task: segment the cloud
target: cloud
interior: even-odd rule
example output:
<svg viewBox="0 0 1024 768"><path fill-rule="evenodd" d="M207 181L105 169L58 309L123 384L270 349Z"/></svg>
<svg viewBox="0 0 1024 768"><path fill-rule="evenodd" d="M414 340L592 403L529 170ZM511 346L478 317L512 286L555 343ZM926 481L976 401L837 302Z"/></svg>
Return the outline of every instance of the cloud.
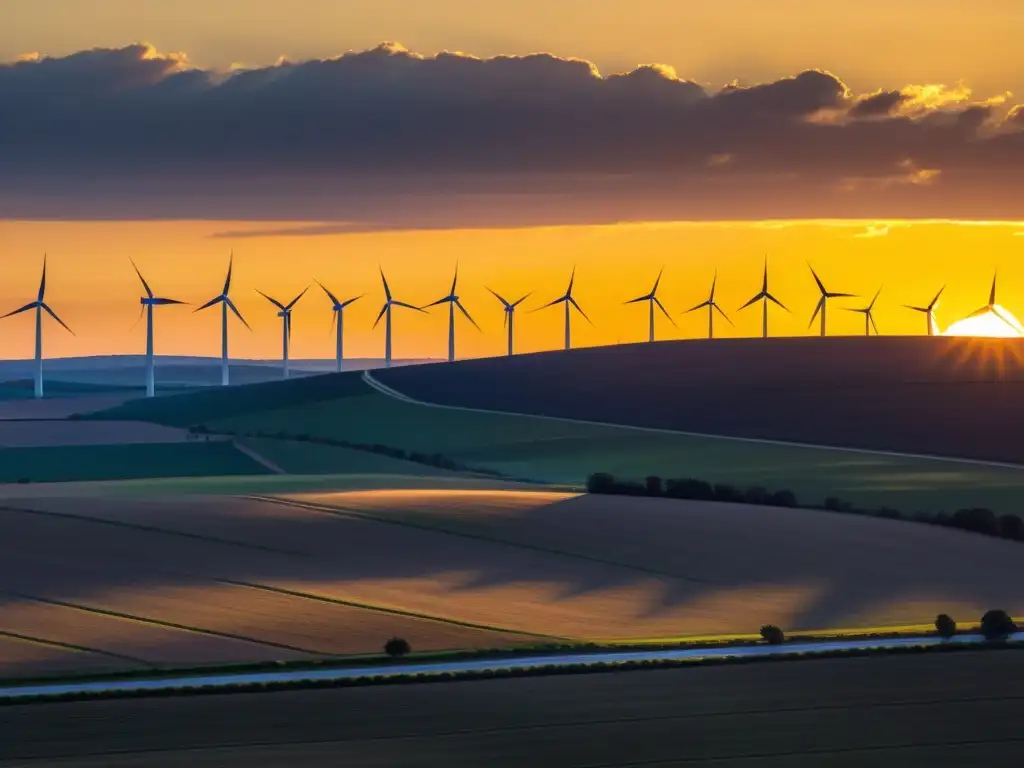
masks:
<svg viewBox="0 0 1024 768"><path fill-rule="evenodd" d="M604 75L590 62L547 54L479 58L460 53L421 56L393 43L335 58L208 71L192 66L184 54L163 54L146 45L90 50L59 58L34 55L0 66L0 216L76 218L175 217L337 221L364 228L404 228L425 224L611 221L632 219L862 216L1011 217L1024 200L1015 169L1024 166L1024 111L1000 98L976 101L963 86L922 85L858 96L834 74L816 69L762 84L708 89L664 65L641 66L629 72Z"/></svg>
<svg viewBox="0 0 1024 768"><path fill-rule="evenodd" d="M854 234L854 238L865 239L883 237L887 236L890 231L890 226L882 224L884 225L869 225L861 232Z"/></svg>

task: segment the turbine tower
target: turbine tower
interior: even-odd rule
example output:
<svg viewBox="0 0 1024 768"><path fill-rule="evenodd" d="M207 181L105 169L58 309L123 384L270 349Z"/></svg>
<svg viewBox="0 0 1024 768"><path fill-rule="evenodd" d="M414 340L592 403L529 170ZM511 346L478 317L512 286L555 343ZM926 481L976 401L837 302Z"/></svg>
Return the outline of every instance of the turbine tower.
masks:
<svg viewBox="0 0 1024 768"><path fill-rule="evenodd" d="M944 284L929 304L923 307L908 305L903 305L907 308L925 314L927 322L927 335L932 336L937 335L937 325L935 315L935 311L939 303L940 298L946 287Z"/></svg>
<svg viewBox="0 0 1024 768"><path fill-rule="evenodd" d="M759 301L763 301L762 314L762 338L768 338L768 308L769 302L772 302L788 312L791 311L768 291L768 283L767 258L765 260L762 286L761 291L742 306L740 310L744 309L754 304Z"/></svg>
<svg viewBox="0 0 1024 768"><path fill-rule="evenodd" d="M47 313L69 332L74 333L64 322L45 302L47 258L44 254L44 261L41 280L37 296L37 300L26 305L3 316L4 318L9 317L34 309L36 316L35 345L35 371L34 396L38 399L43 397L43 352L42 327L43 311Z"/></svg>
<svg viewBox="0 0 1024 768"><path fill-rule="evenodd" d="M332 302L332 327L337 324L336 347L336 366L339 373L343 370L343 333L344 311L345 308L363 296L361 295L350 298L342 302L337 299L334 294L327 289L323 284L318 282L318 284Z"/></svg>
<svg viewBox="0 0 1024 768"><path fill-rule="evenodd" d="M514 302L509 302L491 288L487 289L500 301L503 306L504 320L503 326L507 328L508 342L508 355L512 357L514 348L513 342L515 310L523 301L531 295L530 292Z"/></svg>
<svg viewBox="0 0 1024 768"><path fill-rule="evenodd" d="M233 267L233 251L229 259L229 266L223 290L219 295L194 311L198 312L210 307L220 304L222 313L222 349L221 372L222 386L227 386L229 382L229 351L228 330L229 308L250 332L251 328L229 297Z"/></svg>
<svg viewBox="0 0 1024 768"><path fill-rule="evenodd" d="M385 367L390 368L392 360L392 308L397 306L411 309L426 313L422 308L403 302L398 301L393 298L385 276L381 268L381 276L386 300L372 328L376 328L382 317L386 316L385 362Z"/></svg>
<svg viewBox="0 0 1024 768"><path fill-rule="evenodd" d="M996 304L996 290L997 278L998 272L994 274L989 296L988 304L971 313L966 317L970 318L985 314L990 313L1015 330L1019 327L1012 319L1008 317L1000 306Z"/></svg>
<svg viewBox="0 0 1024 768"><path fill-rule="evenodd" d="M575 308L592 326L592 322L576 301L572 295L572 291L574 283L575 271L574 266L570 279L566 293L562 296L533 311L538 311L558 304L563 303L565 307L564 311L565 335L565 350L571 349L571 308Z"/></svg>
<svg viewBox="0 0 1024 768"><path fill-rule="evenodd" d="M811 272L820 292L821 296L813 314L808 327L810 328L820 313L820 334L823 338L826 334L826 312L828 299L834 298L855 297L855 295L846 293L832 292L827 291L821 280L811 266L808 264Z"/></svg>
<svg viewBox="0 0 1024 768"><path fill-rule="evenodd" d="M283 377L286 379L290 377L290 364L289 351L292 328L292 312L295 305L305 294L308 290L308 286L304 290L293 299L289 304L285 305L257 289L257 292L270 302L279 310L277 316L282 317L283 349Z"/></svg>
<svg viewBox="0 0 1024 768"><path fill-rule="evenodd" d="M659 308L667 319L675 326L677 325L659 300L656 295L663 272L663 267L658 275L650 293L625 302L625 304L630 304L644 302L649 302L649 342L655 342L655 305Z"/></svg>
<svg viewBox="0 0 1024 768"><path fill-rule="evenodd" d="M458 265L456 264L453 280L449 294L434 302L425 306L432 307L447 303L449 307L448 361L449 362L455 362L455 308L457 307L478 330L481 330L479 326L464 307L461 302L460 297L456 294L456 290L458 277Z"/></svg>
<svg viewBox="0 0 1024 768"><path fill-rule="evenodd" d="M146 348L146 391L147 397L155 397L155 367L154 344L154 310L155 306L178 305L186 303L177 300L168 298L156 297L134 261L130 259L147 295L140 298L141 310L139 318L145 313L147 321Z"/></svg>
<svg viewBox="0 0 1024 768"><path fill-rule="evenodd" d="M869 305L863 308L845 308L849 311L865 314L865 335L870 337L872 328L874 329L875 335L879 335L879 333L873 317L873 309L882 288L879 288Z"/></svg>
<svg viewBox="0 0 1024 768"><path fill-rule="evenodd" d="M707 300L687 310L685 314L691 313L705 307L708 307L708 339L714 339L714 315L715 311L719 312L722 316L730 325L734 326L731 320L715 300L715 295L717 280L717 269L714 274L713 280L709 296Z"/></svg>

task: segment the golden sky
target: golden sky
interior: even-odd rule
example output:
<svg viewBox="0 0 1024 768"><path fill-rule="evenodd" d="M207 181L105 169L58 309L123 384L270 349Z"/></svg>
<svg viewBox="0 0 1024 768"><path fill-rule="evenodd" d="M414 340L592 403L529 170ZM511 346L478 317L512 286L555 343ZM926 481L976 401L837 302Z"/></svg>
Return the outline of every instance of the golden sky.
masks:
<svg viewBox="0 0 1024 768"><path fill-rule="evenodd" d="M658 317L658 338L700 337L706 333L706 314L680 314L706 298L714 269L719 269L718 300L737 326L716 321L716 334L754 336L760 332L760 309L735 310L759 290L763 258L769 256L770 290L794 312L770 311L772 334L806 334L818 293L805 264L810 260L829 290L860 294L864 299L836 300L829 314L830 333L862 333L864 317L838 308L863 305L883 285L875 316L882 334L924 332L925 318L900 306L927 303L943 283L949 284L938 312L940 328L985 304L994 268L1000 270L998 302L1024 317L1024 222L999 224L852 221L643 224L250 238L233 241L209 238L212 233L254 226L244 222L0 222L5 263L0 305L13 308L34 299L43 250L50 252L48 301L78 335L70 336L51 321L46 328L47 354L57 356L142 352L145 324L134 327L141 289L128 261L134 257L157 294L200 304L220 293L230 247L237 253L232 296L254 330L232 323L233 355L274 358L280 354L279 320L256 288L284 301L318 278L341 298L366 292L367 296L347 310L347 354L380 357L383 350L383 324L370 330L383 298L376 265L383 265L396 298L423 305L446 294L456 258L461 264L459 294L483 332L462 321L456 330L459 356L501 355L505 342L500 307L485 285L513 298L533 290L516 325L519 351L555 348L562 342L561 308L527 312L561 294L574 263L578 268L575 295L596 326L574 317L574 343L586 345L645 340L647 328L646 308L621 302L648 292L660 267L666 268L659 294L679 328ZM164 354L219 354L219 311L170 307L157 310L157 352ZM395 310L395 356L445 356L447 347L447 309L441 306L428 315ZM294 356L330 358L333 352L328 301L312 289L294 311ZM12 357L32 356L32 318L25 315L3 321L0 353Z"/></svg>
<svg viewBox="0 0 1024 768"><path fill-rule="evenodd" d="M1023 224L1024 189L1013 167L1024 148L1024 111L1011 106L1024 100L1024 3L1019 0L717 0L517 0L1 0L0 63L32 52L59 57L102 46L121 50L38 71L55 79L54 93L93 114L83 93L108 77L113 92L142 83L156 90L184 66L169 53L182 52L190 66L212 71L322 58L398 40L414 52L370 51L339 76L346 87L370 88L387 108L408 106L398 73L420 71L441 109L415 117L446 115L449 86L487 104L492 88L509 85L510 103L550 81L599 108L592 137L571 119L538 136L535 112L486 114L461 136L453 123L423 139L379 130L323 146L286 130L319 126L329 138L351 123L348 112L289 117L272 69L254 73L268 115L285 115L232 158L235 140L262 126L232 121L215 153L180 171L166 135L145 144L168 120L131 127L125 144L91 133L80 147L74 115L67 133L47 136L35 110L50 90L13 84L7 158L20 164L0 182L0 305L12 309L34 299L43 252L52 258L48 300L78 336L47 323L46 354L64 356L142 351L144 326L134 327L140 287L127 259L134 257L159 294L199 304L219 293L230 248L237 254L234 299L255 330L232 324L233 355L272 358L280 353L279 320L256 288L286 300L318 277L340 296L368 294L347 312L347 354L380 357L384 329L370 330L382 299L377 264L385 268L397 298L421 305L444 295L458 259L463 301L485 332L459 323L459 356L500 354L505 345L500 309L485 284L512 298L534 290L525 310L560 296L574 264L578 268L576 297L597 326L574 317L574 344L586 345L645 339L647 309L621 303L646 292L664 264L661 296L680 328L658 317L659 338L703 337L707 315L680 313L705 299L714 269L719 269L718 299L738 327L716 322L720 335L758 335L760 310L734 311L759 289L763 258L770 257L771 291L794 311L771 310L773 334L806 334L817 295L805 262L811 261L828 288L865 297L831 304L830 332L860 333L864 318L839 306L861 306L884 284L875 315L882 333L919 333L925 319L899 305L925 302L948 282L938 319L942 328L984 303L994 268L1001 270L999 303L1024 316ZM158 311L157 348L163 354L218 354L220 314L170 307ZM445 355L447 309L395 313L395 355L400 357ZM330 315L324 295L311 291L294 312L294 357L331 357ZM559 346L563 313L551 309L518 318L517 348L523 352ZM572 56L592 60L604 75L658 62L673 70L644 70L624 84L638 111L623 108L612 85L565 60ZM557 60L517 60L515 78L499 65L415 59L444 49L485 57L551 52ZM0 356L27 357L32 354L32 318L25 314L1 323ZM891 89L900 100L891 112L857 115L875 93ZM366 167L354 166L347 148L386 133ZM184 128L208 138L207 112L181 110ZM971 217L975 222L867 219L884 215ZM342 87L308 68L294 75L303 85ZM735 79L744 85L769 83L766 92L718 90ZM544 149L558 129L559 150L549 175ZM502 130L498 153L479 139L495 126ZM452 168L438 173L430 163L452 149ZM254 157L271 157L265 169L246 166ZM205 162L226 157L224 166L205 173ZM697 130L679 142L674 126ZM267 234L309 225L305 234ZM98 105L118 104L99 88ZM370 231L344 233L346 220ZM845 221L815 219L823 214L855 217ZM137 40L156 49L125 49Z"/></svg>

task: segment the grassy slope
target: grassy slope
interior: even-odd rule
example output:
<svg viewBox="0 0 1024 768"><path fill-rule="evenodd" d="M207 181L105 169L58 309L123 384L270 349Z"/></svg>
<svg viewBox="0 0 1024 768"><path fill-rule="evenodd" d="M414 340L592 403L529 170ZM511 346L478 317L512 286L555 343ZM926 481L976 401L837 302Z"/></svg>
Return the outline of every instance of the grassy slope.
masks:
<svg viewBox="0 0 1024 768"><path fill-rule="evenodd" d="M303 474L416 475L427 476L455 474L445 470L365 451L298 441L258 438L244 438L240 442L276 464L288 473Z"/></svg>
<svg viewBox="0 0 1024 768"><path fill-rule="evenodd" d="M210 475L263 475L268 471L226 441L210 442L83 446L56 446L0 449L0 482L14 483L26 478L34 483L164 477L196 477Z"/></svg>

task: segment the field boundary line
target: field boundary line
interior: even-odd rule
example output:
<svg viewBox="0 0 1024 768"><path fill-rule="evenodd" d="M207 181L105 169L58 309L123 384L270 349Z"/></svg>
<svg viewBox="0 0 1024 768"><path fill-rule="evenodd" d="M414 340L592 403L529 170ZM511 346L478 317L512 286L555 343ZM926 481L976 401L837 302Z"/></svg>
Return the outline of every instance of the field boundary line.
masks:
<svg viewBox="0 0 1024 768"><path fill-rule="evenodd" d="M77 652L90 653L109 657L138 664L146 667L155 669L156 665L152 662L139 658L111 651L54 640L25 635L5 630L0 630L0 636L20 641L69 650Z"/></svg>
<svg viewBox="0 0 1024 768"><path fill-rule="evenodd" d="M307 553L217 537L165 528L102 518L74 513L35 509L5 505L0 505L0 512L13 512L23 514L74 520L78 521L125 528L148 533L158 533L212 543L292 556L308 557Z"/></svg>
<svg viewBox="0 0 1024 768"><path fill-rule="evenodd" d="M251 447L246 445L232 436L230 440L235 449L247 456L274 474L281 475L285 475L289 474L279 465L268 459Z"/></svg>
<svg viewBox="0 0 1024 768"><path fill-rule="evenodd" d="M518 635L530 638L565 642L570 638L561 637L474 623L401 609L314 594L277 586L226 579L217 579L217 581L236 586L333 604L345 607L350 607L390 615L400 616L478 630Z"/></svg>
<svg viewBox="0 0 1024 768"><path fill-rule="evenodd" d="M948 463L962 464L1003 469L1024 470L1024 464L901 452L806 443L760 438L733 436L613 423L518 412L449 405L420 400L407 395L383 383L368 371L364 371L361 378L369 387L384 395L408 404L440 409L510 417L515 417L639 432L671 435L802 449L821 450L875 456L881 456Z"/></svg>
<svg viewBox="0 0 1024 768"><path fill-rule="evenodd" d="M555 549L527 543L516 542L467 531L458 531L415 522L407 519L396 519L368 513L362 510L270 496L254 496L238 497L284 505L339 516L410 528L442 535L454 536L552 555L576 559L607 566L616 567L660 578L668 578L696 584L715 585L717 582L647 568L642 566L604 559L576 552Z"/></svg>
<svg viewBox="0 0 1024 768"><path fill-rule="evenodd" d="M267 640L261 640L242 635L175 623L168 621L143 617L113 610L90 606L49 598L45 598L9 590L0 590L1 593L22 599L108 617L123 619L153 626L243 642L297 652L313 656L334 657L338 654L331 654Z"/></svg>

